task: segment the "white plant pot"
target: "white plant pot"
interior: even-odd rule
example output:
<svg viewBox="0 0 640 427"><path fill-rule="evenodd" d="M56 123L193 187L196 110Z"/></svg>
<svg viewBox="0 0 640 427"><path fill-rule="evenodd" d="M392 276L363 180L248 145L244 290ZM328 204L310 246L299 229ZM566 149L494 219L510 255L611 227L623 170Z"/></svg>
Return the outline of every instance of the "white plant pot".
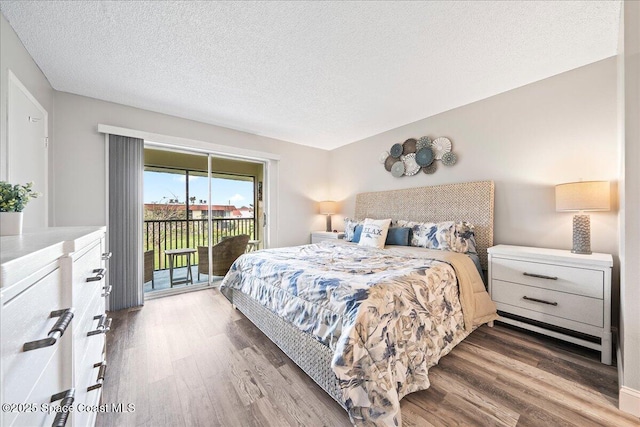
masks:
<svg viewBox="0 0 640 427"><path fill-rule="evenodd" d="M8 236L21 235L23 226L23 212L0 212L0 236Z"/></svg>

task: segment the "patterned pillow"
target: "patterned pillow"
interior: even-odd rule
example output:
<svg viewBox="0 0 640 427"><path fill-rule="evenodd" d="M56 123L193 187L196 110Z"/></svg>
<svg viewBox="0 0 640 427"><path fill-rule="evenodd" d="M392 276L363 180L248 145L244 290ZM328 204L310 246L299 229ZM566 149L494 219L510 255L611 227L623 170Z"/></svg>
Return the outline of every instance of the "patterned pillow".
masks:
<svg viewBox="0 0 640 427"><path fill-rule="evenodd" d="M357 221L353 219L347 218L344 219L345 229L345 233L344 240L348 242L352 242L354 238L355 231L355 227L362 224L362 222Z"/></svg>
<svg viewBox="0 0 640 427"><path fill-rule="evenodd" d="M361 237L358 246L373 247L381 249L384 247L391 219L376 220L368 218L364 221Z"/></svg>
<svg viewBox="0 0 640 427"><path fill-rule="evenodd" d="M465 253L476 253L476 249L474 229L472 224L462 221L455 222L451 221L436 223L429 222L425 223L414 222L403 220L399 220L397 225L411 228L413 233L411 241L411 246L421 247Z"/></svg>
<svg viewBox="0 0 640 427"><path fill-rule="evenodd" d="M475 240L474 225L464 221L455 222L454 228L454 232L450 234L450 250L462 253L477 253Z"/></svg>

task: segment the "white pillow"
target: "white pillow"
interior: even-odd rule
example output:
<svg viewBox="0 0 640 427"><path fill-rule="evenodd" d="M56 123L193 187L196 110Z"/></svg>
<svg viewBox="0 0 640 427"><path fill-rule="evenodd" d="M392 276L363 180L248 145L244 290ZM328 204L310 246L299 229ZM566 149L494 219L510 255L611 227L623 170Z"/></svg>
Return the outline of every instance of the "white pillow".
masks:
<svg viewBox="0 0 640 427"><path fill-rule="evenodd" d="M366 218L363 224L363 230L358 245L367 247L384 248L385 243L391 221L391 219L376 220L368 218Z"/></svg>

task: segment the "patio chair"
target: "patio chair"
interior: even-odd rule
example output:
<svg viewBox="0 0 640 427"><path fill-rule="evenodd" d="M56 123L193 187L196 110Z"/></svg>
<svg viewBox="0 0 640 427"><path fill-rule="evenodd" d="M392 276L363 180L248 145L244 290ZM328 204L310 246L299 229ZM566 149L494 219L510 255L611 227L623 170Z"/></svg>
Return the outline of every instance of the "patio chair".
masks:
<svg viewBox="0 0 640 427"><path fill-rule="evenodd" d="M149 250L144 253L144 262L143 260L144 267L144 277L143 281L146 283L151 280L152 284L152 289L154 289L154 250Z"/></svg>
<svg viewBox="0 0 640 427"><path fill-rule="evenodd" d="M245 253L250 236L246 235L239 235L226 238L212 247L213 260L212 265L212 274L215 276L224 276L229 270L234 261L241 255ZM208 246L198 246L198 282L200 279L200 274L207 274L209 267Z"/></svg>

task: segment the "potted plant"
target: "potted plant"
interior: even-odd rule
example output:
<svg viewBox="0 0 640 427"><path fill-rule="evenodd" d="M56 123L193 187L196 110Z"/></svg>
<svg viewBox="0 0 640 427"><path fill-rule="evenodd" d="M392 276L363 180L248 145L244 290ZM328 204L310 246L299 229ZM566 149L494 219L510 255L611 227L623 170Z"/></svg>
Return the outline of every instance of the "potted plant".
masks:
<svg viewBox="0 0 640 427"><path fill-rule="evenodd" d="M13 185L4 181L0 181L0 236L18 235L22 234L23 210L28 201L41 195L32 189L33 183L31 182L24 185L18 184Z"/></svg>

